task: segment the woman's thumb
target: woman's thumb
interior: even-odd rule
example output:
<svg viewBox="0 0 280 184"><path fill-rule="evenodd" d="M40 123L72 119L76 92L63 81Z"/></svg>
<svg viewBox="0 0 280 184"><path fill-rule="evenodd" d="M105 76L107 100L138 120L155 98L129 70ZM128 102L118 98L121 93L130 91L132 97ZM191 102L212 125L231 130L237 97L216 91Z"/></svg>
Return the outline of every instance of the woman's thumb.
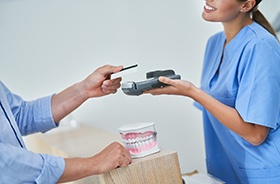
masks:
<svg viewBox="0 0 280 184"><path fill-rule="evenodd" d="M157 79L161 82L169 85L172 85L173 81L172 83L172 80L166 77L162 76L161 76Z"/></svg>

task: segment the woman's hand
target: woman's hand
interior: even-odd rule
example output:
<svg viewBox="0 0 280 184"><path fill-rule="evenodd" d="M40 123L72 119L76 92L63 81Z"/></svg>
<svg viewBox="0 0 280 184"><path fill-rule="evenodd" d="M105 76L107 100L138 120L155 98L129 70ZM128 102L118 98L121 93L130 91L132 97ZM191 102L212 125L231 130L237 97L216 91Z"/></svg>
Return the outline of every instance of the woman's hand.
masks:
<svg viewBox="0 0 280 184"><path fill-rule="evenodd" d="M158 80L163 83L167 84L169 85L161 88L157 88L145 91L144 93L149 93L153 95L159 95L163 94L174 95L179 95L186 96L190 97L192 88L195 87L193 84L188 81L181 80L175 79L170 79L167 77L160 76Z"/></svg>

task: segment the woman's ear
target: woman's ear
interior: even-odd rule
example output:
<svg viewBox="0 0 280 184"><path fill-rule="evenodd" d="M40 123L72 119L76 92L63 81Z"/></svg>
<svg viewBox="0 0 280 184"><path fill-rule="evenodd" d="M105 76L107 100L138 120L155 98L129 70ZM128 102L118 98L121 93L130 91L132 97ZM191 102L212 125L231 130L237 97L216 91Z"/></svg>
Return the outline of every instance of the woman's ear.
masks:
<svg viewBox="0 0 280 184"><path fill-rule="evenodd" d="M256 4L256 0L247 0L242 6L240 10L242 12L249 12L254 8Z"/></svg>

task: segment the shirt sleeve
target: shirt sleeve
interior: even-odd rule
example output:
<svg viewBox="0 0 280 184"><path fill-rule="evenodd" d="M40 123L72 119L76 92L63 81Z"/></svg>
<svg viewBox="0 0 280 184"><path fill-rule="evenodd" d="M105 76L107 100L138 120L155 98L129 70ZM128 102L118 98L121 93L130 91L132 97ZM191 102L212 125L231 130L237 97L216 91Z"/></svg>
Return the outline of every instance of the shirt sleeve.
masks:
<svg viewBox="0 0 280 184"><path fill-rule="evenodd" d="M238 72L238 79L240 84L236 102L236 108L240 114L244 121L269 127L274 129L278 127L279 123L280 101L280 60L279 47L274 47L268 42L264 40L260 40L248 49L243 52L247 54L245 54L242 61L241 66Z"/></svg>
<svg viewBox="0 0 280 184"><path fill-rule="evenodd" d="M0 143L0 168L1 172L0 173L1 183L10 183L17 184L28 183L47 184L45 183L53 184L57 183L57 182L63 173L65 166L65 160L61 157L57 157L44 154L37 154L27 150L23 148L16 147L6 144Z"/></svg>
<svg viewBox="0 0 280 184"><path fill-rule="evenodd" d="M2 87L5 93L6 98L11 110L17 124L21 133L21 135L26 135L31 134L37 132L45 132L53 128L57 128L57 124L54 121L52 116L51 105L51 100L53 95L48 96L44 97L31 101L27 101L23 100L20 96L17 95L12 93L7 87L3 85Z"/></svg>
<svg viewBox="0 0 280 184"><path fill-rule="evenodd" d="M20 130L22 135L26 135L37 132L42 132L42 133L46 132L51 129L56 128L57 126L54 121L52 116L51 105L51 101L52 95L50 96L44 97L37 99L33 101L23 102L18 112L15 112L16 116L16 121Z"/></svg>

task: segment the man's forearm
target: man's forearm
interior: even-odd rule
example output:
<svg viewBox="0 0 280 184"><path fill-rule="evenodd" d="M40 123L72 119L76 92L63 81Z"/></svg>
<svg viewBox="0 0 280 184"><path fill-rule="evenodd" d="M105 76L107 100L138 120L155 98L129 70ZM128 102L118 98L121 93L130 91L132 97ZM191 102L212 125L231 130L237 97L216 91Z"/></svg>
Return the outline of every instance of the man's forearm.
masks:
<svg viewBox="0 0 280 184"><path fill-rule="evenodd" d="M90 158L66 158L65 161L65 168L64 172L58 182L59 183L67 182L77 180L94 174L98 174L97 169L95 172L94 165Z"/></svg>
<svg viewBox="0 0 280 184"><path fill-rule="evenodd" d="M88 98L84 92L82 86L81 88L82 83L81 82L75 84L59 93L53 96L52 100L51 105L54 121L57 123L67 115L77 108L84 102L85 102Z"/></svg>

